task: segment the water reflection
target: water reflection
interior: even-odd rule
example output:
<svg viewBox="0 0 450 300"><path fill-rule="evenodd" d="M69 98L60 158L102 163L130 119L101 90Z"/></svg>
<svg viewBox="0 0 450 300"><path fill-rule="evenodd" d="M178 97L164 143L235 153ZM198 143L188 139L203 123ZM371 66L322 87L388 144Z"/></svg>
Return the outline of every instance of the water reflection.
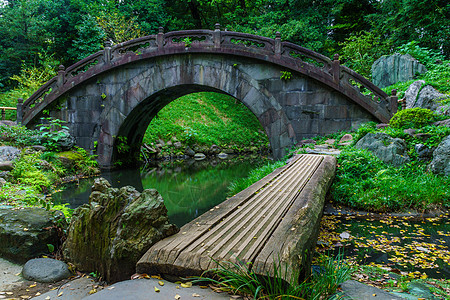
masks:
<svg viewBox="0 0 450 300"><path fill-rule="evenodd" d="M247 176L250 170L268 160L260 157L251 159L247 158L236 158L228 160L198 161L191 160L187 161L173 161L165 162L139 169L128 169L102 173L103 177L107 179L114 187L120 187L128 185L134 186L139 191L150 188L155 188L161 193L168 211L170 220L177 225L181 226L222 202L226 199L227 188L233 180ZM72 209L88 202L89 197L94 179L90 178L81 181L77 184L68 185L64 191L53 195L55 202L68 203Z"/></svg>

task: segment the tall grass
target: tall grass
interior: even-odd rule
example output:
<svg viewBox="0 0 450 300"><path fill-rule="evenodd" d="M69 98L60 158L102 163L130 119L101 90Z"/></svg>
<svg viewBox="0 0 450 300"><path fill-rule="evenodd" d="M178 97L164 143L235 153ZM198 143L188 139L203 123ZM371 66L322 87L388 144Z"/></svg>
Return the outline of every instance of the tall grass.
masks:
<svg viewBox="0 0 450 300"><path fill-rule="evenodd" d="M262 166L251 171L247 177L238 179L234 181L229 185L228 190L228 196L232 196L247 188L264 177L272 172L276 169L285 165L285 161L276 161L274 162L270 162Z"/></svg>
<svg viewBox="0 0 450 300"><path fill-rule="evenodd" d="M310 299L314 300L323 299L335 293L339 285L350 278L352 270L342 259L342 255L338 255L336 259L331 258L327 256L321 256L319 260L321 272L312 273L312 275L303 282L299 282L299 272L295 272L288 278L285 277L286 269L282 267L280 262L274 262L273 267L273 272L274 276L261 276L254 273L251 269L251 264L223 262L218 262L218 267L206 273L214 275L210 277L199 277L194 281L207 281L229 292L253 297L253 299Z"/></svg>

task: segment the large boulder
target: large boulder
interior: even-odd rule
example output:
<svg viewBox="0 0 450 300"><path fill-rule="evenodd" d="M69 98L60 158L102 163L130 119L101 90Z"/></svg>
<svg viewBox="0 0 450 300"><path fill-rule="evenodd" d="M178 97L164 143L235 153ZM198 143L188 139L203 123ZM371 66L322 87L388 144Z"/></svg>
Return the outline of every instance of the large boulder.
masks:
<svg viewBox="0 0 450 300"><path fill-rule="evenodd" d="M136 263L140 258L153 244L162 239L177 232L178 228L174 225L169 223L166 207L160 194L155 189L149 189L139 193L135 188L128 186L117 189L110 186L109 182L102 178L97 178L94 183L88 204L83 205L75 210L68 230L69 234L63 246L63 254L65 259L73 263L81 271L98 271L107 281L112 282L128 279L135 271Z"/></svg>
<svg viewBox="0 0 450 300"><path fill-rule="evenodd" d="M28 208L20 209L2 208L0 211L0 256L19 263L24 263L28 260L49 253L47 244L51 244L56 248L60 241L58 226L64 225L65 221L64 215L60 212L54 212L48 211L42 208Z"/></svg>
<svg viewBox="0 0 450 300"><path fill-rule="evenodd" d="M429 170L433 172L434 173L450 176L450 136L447 136L438 146L433 153L433 159L429 165Z"/></svg>
<svg viewBox="0 0 450 300"><path fill-rule="evenodd" d="M406 151L407 151L406 144L404 140L398 138L394 138L384 133L368 133L356 143L355 148L366 149L370 151L381 160L385 162L394 166L400 166L411 161Z"/></svg>
<svg viewBox="0 0 450 300"><path fill-rule="evenodd" d="M405 92L406 108L413 108L417 107L429 109L437 113L445 115L449 115L448 106L444 106L441 102L446 99L450 98L450 96L441 93L429 85L425 85L425 83L423 80L419 80L410 85L407 91Z"/></svg>
<svg viewBox="0 0 450 300"><path fill-rule="evenodd" d="M401 81L407 81L413 79L417 73L423 73L427 71L425 66L421 64L415 59L411 55L407 54L404 55L397 53L389 56L383 56L376 60L372 66L372 80L374 84L381 88L386 87Z"/></svg>

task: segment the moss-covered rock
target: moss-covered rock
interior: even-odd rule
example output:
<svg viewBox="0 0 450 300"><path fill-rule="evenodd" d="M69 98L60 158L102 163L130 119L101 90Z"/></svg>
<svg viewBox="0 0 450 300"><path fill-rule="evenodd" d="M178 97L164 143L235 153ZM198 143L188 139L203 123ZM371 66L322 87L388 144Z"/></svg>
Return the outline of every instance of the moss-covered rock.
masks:
<svg viewBox="0 0 450 300"><path fill-rule="evenodd" d="M65 259L73 263L79 270L92 272L97 271L105 279L110 282L128 279L135 271L136 263L149 247L158 241L177 232L178 228L174 225L169 223L167 211L160 194L155 189L145 190L141 193L129 186L118 189L112 187L103 177L95 180L89 202L75 210L69 227L67 239L63 247L63 252Z"/></svg>

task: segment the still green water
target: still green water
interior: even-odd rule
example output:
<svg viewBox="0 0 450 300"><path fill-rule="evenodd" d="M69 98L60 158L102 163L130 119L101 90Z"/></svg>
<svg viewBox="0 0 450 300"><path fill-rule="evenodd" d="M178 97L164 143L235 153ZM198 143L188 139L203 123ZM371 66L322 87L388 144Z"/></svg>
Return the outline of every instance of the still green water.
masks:
<svg viewBox="0 0 450 300"><path fill-rule="evenodd" d="M153 188L157 189L163 197L171 222L179 226L183 225L199 216L216 205L226 200L229 184L236 179L246 177L251 170L267 161L263 158L234 158L229 160L201 161L176 161L162 163L138 169L129 169L110 172L104 172L101 176L105 177L115 188L129 185L133 186L138 190ZM76 184L67 185L64 190L53 195L55 203L68 203L72 209L88 202L94 178L87 178Z"/></svg>

